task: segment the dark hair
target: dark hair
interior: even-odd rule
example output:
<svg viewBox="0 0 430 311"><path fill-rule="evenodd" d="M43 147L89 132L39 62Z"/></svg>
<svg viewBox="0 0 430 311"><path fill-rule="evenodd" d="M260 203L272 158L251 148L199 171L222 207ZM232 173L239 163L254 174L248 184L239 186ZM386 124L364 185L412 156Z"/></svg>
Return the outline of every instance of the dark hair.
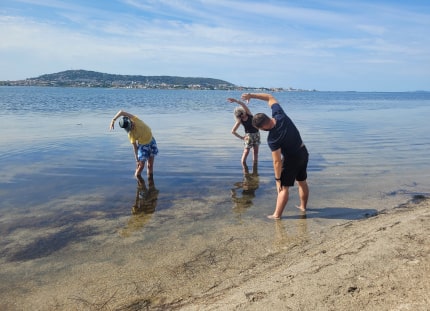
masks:
<svg viewBox="0 0 430 311"><path fill-rule="evenodd" d="M252 123L253 126L258 129L262 128L266 123L270 121L270 117L263 113L258 113L254 115Z"/></svg>
<svg viewBox="0 0 430 311"><path fill-rule="evenodd" d="M119 122L119 125L122 129L123 127L128 133L131 129L131 125L132 123L131 121L128 117L124 116Z"/></svg>

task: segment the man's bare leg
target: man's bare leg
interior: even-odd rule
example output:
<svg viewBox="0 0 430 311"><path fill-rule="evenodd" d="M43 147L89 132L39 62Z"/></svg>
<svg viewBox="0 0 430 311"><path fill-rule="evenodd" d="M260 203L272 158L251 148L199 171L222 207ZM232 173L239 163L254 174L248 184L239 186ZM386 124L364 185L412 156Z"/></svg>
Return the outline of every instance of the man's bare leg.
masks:
<svg viewBox="0 0 430 311"><path fill-rule="evenodd" d="M309 188L306 180L304 181L298 181L298 186L300 202L300 206L295 206L303 212L305 212L307 207L307 204L309 196Z"/></svg>
<svg viewBox="0 0 430 311"><path fill-rule="evenodd" d="M269 219L281 219L282 214L284 209L288 202L289 194L289 187L283 186L278 192L276 206L275 210L273 214L268 216Z"/></svg>

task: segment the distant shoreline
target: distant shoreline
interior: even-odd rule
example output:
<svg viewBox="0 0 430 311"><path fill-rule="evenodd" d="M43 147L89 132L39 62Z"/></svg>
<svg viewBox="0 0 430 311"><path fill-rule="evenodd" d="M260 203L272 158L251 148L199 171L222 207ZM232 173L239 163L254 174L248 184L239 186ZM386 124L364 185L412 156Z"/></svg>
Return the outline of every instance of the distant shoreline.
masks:
<svg viewBox="0 0 430 311"><path fill-rule="evenodd" d="M50 87L92 88L138 89L186 90L216 90L239 91L262 92L335 92L358 93L429 93L430 90L388 91L362 91L352 90L338 91L334 90L322 91L314 89L305 89L289 87L263 87L239 86L227 81L212 78L198 77L160 76L124 75L112 74L83 70L69 70L56 73L46 74L33 78L28 78L21 80L6 80L0 81L0 86L27 86Z"/></svg>
<svg viewBox="0 0 430 311"><path fill-rule="evenodd" d="M255 87L238 86L232 83L219 79L200 77L157 76L123 75L109 74L84 70L70 70L66 71L42 75L38 77L12 81L0 81L0 86L31 86L54 87L73 87L96 88L114 88L137 89L169 89L214 90L240 90L269 91L273 92L280 91L317 91L315 90L306 90L291 88L277 88Z"/></svg>

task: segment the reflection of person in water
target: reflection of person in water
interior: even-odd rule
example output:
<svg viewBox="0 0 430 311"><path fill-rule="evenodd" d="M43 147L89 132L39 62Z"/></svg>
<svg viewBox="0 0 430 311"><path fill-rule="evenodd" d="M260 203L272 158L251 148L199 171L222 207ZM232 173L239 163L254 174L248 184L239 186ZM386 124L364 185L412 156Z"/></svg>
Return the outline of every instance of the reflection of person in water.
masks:
<svg viewBox="0 0 430 311"><path fill-rule="evenodd" d="M132 208L132 214L138 214L142 213L149 214L153 214L156 208L158 197L158 191L155 187L154 181L152 176L148 178L148 188L147 188L144 180L140 175L137 179L138 183L136 194L136 198L135 203Z"/></svg>
<svg viewBox="0 0 430 311"><path fill-rule="evenodd" d="M137 181L136 196L135 201L132 207L132 213L133 215L128 222L126 226L122 231L121 236L128 236L134 231L141 229L151 218L156 209L158 197L159 190L155 188L154 180L152 176L148 178L148 188L146 185L144 180L141 176L137 176Z"/></svg>
<svg viewBox="0 0 430 311"><path fill-rule="evenodd" d="M293 246L307 241L309 237L308 232L307 220L306 213L295 217L296 221L290 222L288 228L288 233L284 223L280 222L275 222L274 247L281 249L285 249Z"/></svg>
<svg viewBox="0 0 430 311"><path fill-rule="evenodd" d="M259 179L257 169L257 165L254 165L252 173L250 173L247 165L245 164L243 172L244 172L243 179L241 182L236 182L231 190L231 196L234 203L234 210L240 213L246 208L251 207L253 203L252 201L255 196L255 192L259 186ZM241 188L243 190L239 193Z"/></svg>

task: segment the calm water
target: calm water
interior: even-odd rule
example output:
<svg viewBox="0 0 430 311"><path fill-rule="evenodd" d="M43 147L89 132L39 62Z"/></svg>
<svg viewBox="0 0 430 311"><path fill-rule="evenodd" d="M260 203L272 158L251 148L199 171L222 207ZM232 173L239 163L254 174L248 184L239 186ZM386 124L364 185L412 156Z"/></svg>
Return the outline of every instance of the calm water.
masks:
<svg viewBox="0 0 430 311"><path fill-rule="evenodd" d="M45 263L62 256L83 256L81 248L86 248L86 260L97 257L96 246L105 245L115 248L137 245L149 249L145 256L155 256L160 252L174 252L161 242L166 240L185 249L190 247L186 240L202 247L207 243L216 243L217 235L228 228L243 229L260 234L259 244L273 234L273 223L264 217L272 212L276 196L270 152L266 144L262 143L258 172L244 176L240 163L242 144L230 132L234 122L232 113L234 105L225 101L227 97L241 97L239 92L215 91L182 91L1 87L0 92L1 126L0 149L0 226L1 240L0 263L5 269L11 263L39 260ZM294 188L282 222L288 231L305 223L307 232L314 232L329 225L373 215L379 211L395 207L409 200L416 194L429 195L430 184L429 145L430 93L353 93L328 92L298 93L284 92L275 94L281 104L299 128L310 153L309 178L311 193L307 217L304 221L293 206L299 202ZM155 187L139 188L133 176L134 164L132 149L123 130L118 127L113 132L108 129L111 118L120 108L136 114L152 127L160 152L155 161ZM265 102L251 101L250 107L253 113L270 112ZM131 209L136 203L156 212L133 215ZM4 277L20 280L27 272L20 271ZM107 257L114 262L124 260L118 252ZM44 273L55 273L51 268L45 268Z"/></svg>
<svg viewBox="0 0 430 311"><path fill-rule="evenodd" d="M79 207L85 210L98 210L121 213L133 202L135 189L133 153L124 131L117 126L115 131L108 131L109 121L120 108L138 115L151 126L160 148L160 155L156 158L155 180L159 193L157 210L170 209L172 201L178 199L191 200L214 195L219 197L220 205L231 206L230 192L243 184L240 162L242 147L239 141L231 134L233 105L224 101L228 97L240 97L240 92L210 91L176 91L54 88L4 88L0 89L0 105L2 116L2 134L0 140L0 163L2 170L0 177L2 203L0 209L3 218L37 210L62 213L61 207L55 208L51 202L71 196L94 195L100 199L96 202L86 202ZM336 92L294 93L276 93L279 101L296 123L311 154L309 181L312 187L309 216L323 219L333 217L341 219L354 218L360 208L378 210L395 206L410 198L411 194L428 193L430 168L427 157L430 144L428 119L430 108L430 93L340 93ZM259 174L248 213L258 218L272 211L274 198L270 152L263 142L260 154ZM250 107L253 112L270 112L264 102L252 101Z"/></svg>

